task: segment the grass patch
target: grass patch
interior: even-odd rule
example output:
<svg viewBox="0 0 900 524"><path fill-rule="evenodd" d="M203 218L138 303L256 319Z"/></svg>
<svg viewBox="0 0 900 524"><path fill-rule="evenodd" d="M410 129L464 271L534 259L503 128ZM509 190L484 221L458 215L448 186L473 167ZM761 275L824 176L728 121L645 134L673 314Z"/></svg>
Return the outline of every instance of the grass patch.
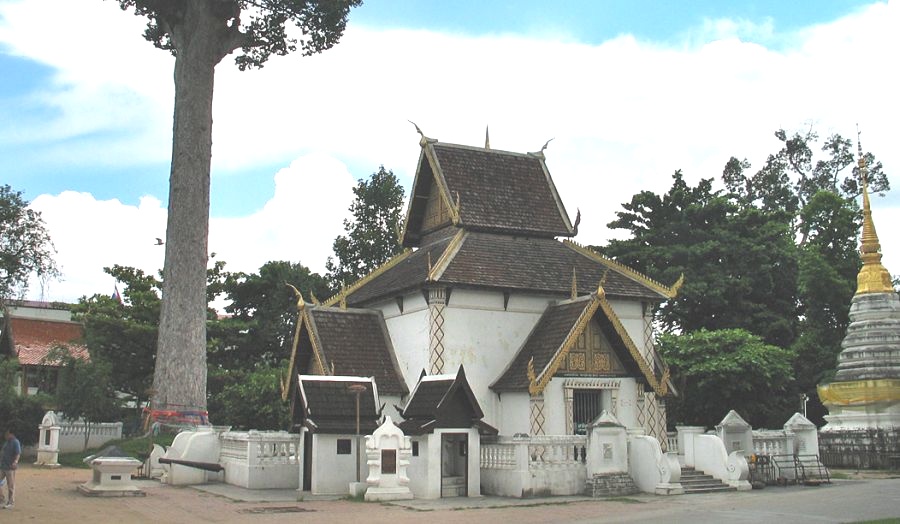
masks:
<svg viewBox="0 0 900 524"><path fill-rule="evenodd" d="M835 472L834 471L830 472L830 479L847 480L851 480L853 477L847 473L838 471L839 472Z"/></svg>
<svg viewBox="0 0 900 524"><path fill-rule="evenodd" d="M140 455L149 453L152 444L158 444L164 447L170 446L176 434L161 434L151 437L140 437L116 440L108 442L102 446L97 448L92 448L85 451L66 453L60 453L58 460L59 464L65 467L88 469L90 466L84 463L83 459L88 456L92 455L104 448L113 445L117 446L130 456L136 457Z"/></svg>
<svg viewBox="0 0 900 524"><path fill-rule="evenodd" d="M863 521L859 521L855 524L900 524L900 518L890 518L871 520Z"/></svg>

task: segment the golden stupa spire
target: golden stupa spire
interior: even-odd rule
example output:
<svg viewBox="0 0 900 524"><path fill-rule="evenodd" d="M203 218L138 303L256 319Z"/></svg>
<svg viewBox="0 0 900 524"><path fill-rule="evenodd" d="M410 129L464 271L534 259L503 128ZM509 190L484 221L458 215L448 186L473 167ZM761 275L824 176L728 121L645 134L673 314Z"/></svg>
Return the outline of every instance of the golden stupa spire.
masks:
<svg viewBox="0 0 900 524"><path fill-rule="evenodd" d="M894 292L890 274L881 263L882 255L880 251L880 245L873 220L868 192L867 167L861 146L861 142L858 139L858 163L862 184L863 208L863 222L860 251L863 264L857 278L858 284L856 294L877 293L890 293Z"/></svg>

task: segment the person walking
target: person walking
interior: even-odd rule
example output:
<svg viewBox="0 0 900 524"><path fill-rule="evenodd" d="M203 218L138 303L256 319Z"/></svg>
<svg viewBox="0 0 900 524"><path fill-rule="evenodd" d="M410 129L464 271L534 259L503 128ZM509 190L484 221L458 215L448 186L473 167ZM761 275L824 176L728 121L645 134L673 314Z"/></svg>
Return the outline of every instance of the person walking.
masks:
<svg viewBox="0 0 900 524"><path fill-rule="evenodd" d="M0 453L0 481L5 480L7 485L7 491L8 495L6 504L0 507L3 509L12 509L14 505L15 474L18 466L18 462L21 454L21 445L11 429L7 429L5 433L5 442Z"/></svg>

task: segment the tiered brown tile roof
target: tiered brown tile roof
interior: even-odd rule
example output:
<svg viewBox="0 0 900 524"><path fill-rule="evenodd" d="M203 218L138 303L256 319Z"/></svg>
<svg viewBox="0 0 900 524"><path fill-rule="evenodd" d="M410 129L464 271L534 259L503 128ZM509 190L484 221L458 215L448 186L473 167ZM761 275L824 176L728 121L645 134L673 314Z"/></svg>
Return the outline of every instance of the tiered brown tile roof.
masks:
<svg viewBox="0 0 900 524"><path fill-rule="evenodd" d="M453 238L446 238L419 249L381 274L357 287L348 296L348 303L355 306L367 305L377 300L396 296L413 289L419 289L429 282L429 258L432 264L431 282L460 286L541 292L566 296L571 293L572 275L574 268L579 295L594 292L605 275L604 288L610 296L660 301L667 298L665 286L628 274L616 265L602 262L600 256L590 254L586 249L550 238L531 238L485 233L465 232L458 244L454 244Z"/></svg>
<svg viewBox="0 0 900 524"><path fill-rule="evenodd" d="M482 434L497 434L497 430L481 420L484 415L467 379L461 365L456 375L421 376L401 414L404 419L398 426L405 434L418 435L431 432L437 428L466 428L477 427Z"/></svg>
<svg viewBox="0 0 900 524"><path fill-rule="evenodd" d="M567 343L571 343L591 319L596 319L618 358L630 376L638 378L646 387L657 389L658 394L665 395L668 388L660 383L669 381L662 369L657 377L657 370L641 355L623 327L603 294L594 294L551 305L544 313L508 368L490 388L496 391L527 391L532 384L528 374L528 365L533 358L533 370L538 381L552 377L555 372L555 363L565 356Z"/></svg>
<svg viewBox="0 0 900 524"><path fill-rule="evenodd" d="M549 306L540 319L510 365L500 378L490 387L496 391L519 391L528 389L529 381L527 374L528 363L533 358L533 368L538 373L546 367L559 350L578 320L591 305L592 296L584 296L575 300Z"/></svg>
<svg viewBox="0 0 900 524"><path fill-rule="evenodd" d="M295 422L305 425L314 432L323 433L354 434L356 430L356 394L349 389L351 385L360 385L367 389L360 394L360 434L369 434L377 428L381 409L378 398L377 387L369 378L334 376L299 376L301 392L303 420Z"/></svg>
<svg viewBox="0 0 900 524"><path fill-rule="evenodd" d="M81 324L72 322L12 317L9 320L9 330L7 340L11 341L11 346L18 358L20 365L38 366L43 365L58 366L59 362L49 362L45 359L54 347L63 346L68 348L70 354L76 358L89 360L88 350L81 342L83 335L83 329Z"/></svg>
<svg viewBox="0 0 900 524"><path fill-rule="evenodd" d="M319 306L307 306L311 335L317 338L317 344L324 354L326 368L335 375L356 376L374 376L380 390L383 394L403 395L408 392L400 371L381 311L362 309L343 309Z"/></svg>

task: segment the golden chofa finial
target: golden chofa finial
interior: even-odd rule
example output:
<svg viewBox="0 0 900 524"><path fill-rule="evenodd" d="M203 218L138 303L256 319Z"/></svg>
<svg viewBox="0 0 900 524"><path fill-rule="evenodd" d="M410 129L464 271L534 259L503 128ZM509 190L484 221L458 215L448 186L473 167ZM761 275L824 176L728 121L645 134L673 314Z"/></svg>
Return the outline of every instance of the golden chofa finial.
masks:
<svg viewBox="0 0 900 524"><path fill-rule="evenodd" d="M860 143L858 140L858 163L862 185L863 207L863 222L860 251L863 264L857 276L857 289L856 294L877 293L890 293L894 292L890 274L881 263L882 255L880 251L880 245L872 216L870 201L868 192L867 167Z"/></svg>
<svg viewBox="0 0 900 524"><path fill-rule="evenodd" d="M301 293L296 287L285 281L285 285L293 290L294 294L297 299L296 307L298 311L303 310L305 306L305 302Z"/></svg>

